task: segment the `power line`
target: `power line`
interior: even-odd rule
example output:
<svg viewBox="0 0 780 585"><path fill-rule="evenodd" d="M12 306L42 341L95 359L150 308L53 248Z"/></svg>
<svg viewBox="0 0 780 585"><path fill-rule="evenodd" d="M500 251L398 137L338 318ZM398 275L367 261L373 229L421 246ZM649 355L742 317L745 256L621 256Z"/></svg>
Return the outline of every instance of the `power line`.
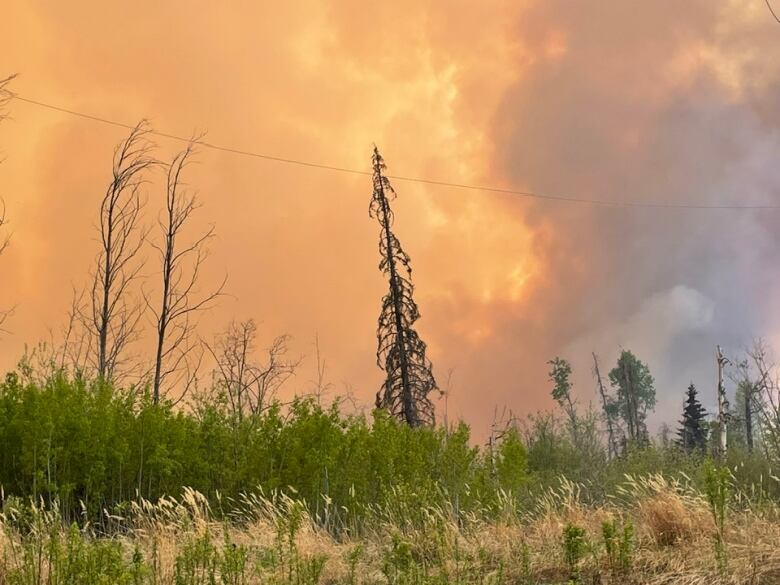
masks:
<svg viewBox="0 0 780 585"><path fill-rule="evenodd" d="M771 3L770 0L765 0L765 2L768 8L775 20L779 23L780 23L780 18L773 8Z"/></svg>
<svg viewBox="0 0 780 585"><path fill-rule="evenodd" d="M347 173L366 175L371 175L370 172L286 158L252 152L229 147L221 146L200 140L196 140L199 146L215 150L273 161ZM132 130L136 126L73 110L24 97L18 94L13 94L13 99L60 112L109 125ZM182 142L190 143L194 139L150 129L149 134Z"/></svg>
<svg viewBox="0 0 780 585"><path fill-rule="evenodd" d="M529 191L460 183L401 175L387 175L388 178L399 181L461 189L518 196L535 199L611 207L670 209L705 210L780 210L780 205L739 205L717 204L713 205L680 203L663 203L620 201L580 198L571 196L544 194ZM313 162L304 160L288 158L239 149L197 140L198 145L209 149L276 162L337 172L368 176L373 173L368 171ZM114 120L70 109L22 96L16 93L11 93L12 99L81 118L126 129L132 129L136 126ZM189 143L193 139L155 130L150 130L149 134L168 139Z"/></svg>

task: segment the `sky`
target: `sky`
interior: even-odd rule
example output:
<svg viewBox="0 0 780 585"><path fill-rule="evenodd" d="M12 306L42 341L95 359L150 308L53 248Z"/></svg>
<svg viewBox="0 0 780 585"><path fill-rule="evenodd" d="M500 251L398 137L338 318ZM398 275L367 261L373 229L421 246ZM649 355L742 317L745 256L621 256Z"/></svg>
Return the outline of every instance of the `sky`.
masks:
<svg viewBox="0 0 780 585"><path fill-rule="evenodd" d="M761 0L567 1L563 0L334 2L69 2L16 0L3 7L0 77L18 73L11 88L22 96L130 124L146 117L161 132L187 136L204 131L212 144L330 165L369 170L372 145L378 145L392 174L613 202L713 205L780 205L780 27ZM735 359L757 336L774 342L780 332L777 262L780 258L780 210L703 210L591 205L396 181L395 231L413 262L420 332L448 398L436 407L451 420L464 419L482 437L504 407L519 415L551 407L546 361L559 354L573 363L576 396L582 407L596 400L590 352L597 353L606 372L623 348L634 350L655 375L659 403L653 421L678 419L684 391L691 380L700 387L705 404L715 405L715 344ZM228 275L227 296L201 317L199 332L207 340L234 318L260 322L261 346L283 332L292 336L291 353L303 357L296 375L284 388L286 395L311 391L316 375L315 338L334 394L349 391L369 405L383 377L375 362L375 327L386 284L377 268L379 227L368 215L370 177L290 165L201 148L186 180L203 205L193 219L193 234L213 224L217 233L203 275L204 288ZM111 152L127 131L14 100L0 129L0 191L7 207L12 245L0 259L0 307L16 306L0 342L0 369L12 368L27 346L60 335L74 287L84 287L95 255L98 203L110 176ZM164 177L158 173L147 183L145 220L154 225L164 198ZM155 155L168 161L182 145L159 137ZM145 353L153 326L147 322L138 352ZM149 288L159 276L149 253Z"/></svg>

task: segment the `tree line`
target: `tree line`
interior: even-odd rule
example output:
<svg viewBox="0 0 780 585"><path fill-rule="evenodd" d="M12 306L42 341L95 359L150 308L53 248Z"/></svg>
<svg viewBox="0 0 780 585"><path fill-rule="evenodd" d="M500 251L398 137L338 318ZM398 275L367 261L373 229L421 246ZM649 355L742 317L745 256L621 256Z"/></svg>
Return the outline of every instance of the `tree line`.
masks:
<svg viewBox="0 0 780 585"><path fill-rule="evenodd" d="M715 353L718 381L714 394L719 409L712 418L701 403L699 391L692 381L681 399L683 407L673 443L687 453L707 454L722 460L731 445L744 449L750 454L759 448L768 459L776 461L780 455L780 389L775 365L770 360L768 347L760 340L755 342L744 358L733 363L724 356L719 346ZM601 405L598 416L605 435L609 458L618 457L628 449L649 446L651 439L647 426L647 416L656 406L655 383L648 366L628 350L622 350L616 364L607 374L609 389L602 378L597 355L593 354L593 370ZM549 380L552 384L551 395L565 416L573 440L577 443L583 416L578 411L571 380L572 370L570 362L559 356L549 361ZM734 405L727 399L725 384L727 376L736 386ZM660 430L661 439L668 442L670 429L665 423Z"/></svg>

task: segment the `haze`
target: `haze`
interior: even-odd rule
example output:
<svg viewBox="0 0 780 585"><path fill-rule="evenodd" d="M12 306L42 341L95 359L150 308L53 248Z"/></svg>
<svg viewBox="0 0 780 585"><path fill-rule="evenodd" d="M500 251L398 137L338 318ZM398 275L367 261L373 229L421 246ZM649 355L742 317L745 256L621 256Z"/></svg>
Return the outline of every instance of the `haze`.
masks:
<svg viewBox="0 0 780 585"><path fill-rule="evenodd" d="M378 144L393 174L619 202L779 205L780 29L760 0L617 2L600 1L360 2L211 3L169 2L26 2L4 6L0 76L19 73L11 88L23 96L130 124L147 117L158 131L186 135L205 130L209 142L282 157L368 170L372 145ZM646 209L566 203L396 181L396 233L411 257L421 318L418 324L442 387L452 369L447 417L464 419L484 434L498 406L522 414L550 406L546 361L558 354L573 361L581 403L595 399L589 361L592 350L610 367L623 346L650 364L659 392L658 418L674 420L688 382L699 384L705 401L714 402L715 343L735 355L756 336L776 337L780 211ZM385 282L378 270L378 226L367 215L371 186L368 177L282 164L202 149L187 181L204 203L195 221L217 228L203 282L218 282L227 271L229 296L202 318L199 332L207 338L233 319L256 318L265 342L281 332L293 335L292 352L306 356L285 393L307 392L315 379L314 340L317 335L333 395L348 389L369 405L383 376L375 363L375 326ZM0 307L17 306L0 341L0 366L10 369L24 350L62 326L73 286L84 286L94 253L98 201L109 178L112 149L126 131L13 100L9 119L0 126L0 186L13 232L12 246L0 259ZM153 222L163 199L161 179L148 185L147 219ZM182 145L160 138L158 156L166 158Z"/></svg>

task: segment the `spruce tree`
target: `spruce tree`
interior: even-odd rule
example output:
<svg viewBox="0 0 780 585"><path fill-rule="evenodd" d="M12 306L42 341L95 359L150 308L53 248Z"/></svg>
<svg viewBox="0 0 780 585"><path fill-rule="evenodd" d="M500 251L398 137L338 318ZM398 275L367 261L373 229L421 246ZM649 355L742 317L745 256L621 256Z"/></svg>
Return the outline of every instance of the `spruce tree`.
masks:
<svg viewBox="0 0 780 585"><path fill-rule="evenodd" d="M691 383L688 388L683 411L683 415L678 432L678 443L686 452L691 453L696 451L701 452L705 452L708 438L708 427L706 419L706 411L698 400L697 391L693 383Z"/></svg>
<svg viewBox="0 0 780 585"><path fill-rule="evenodd" d="M370 216L378 219L381 229L379 250L381 258L379 268L389 280L389 292L383 297L377 332L378 342L377 363L386 373L385 381L376 396L376 408L385 408L395 417L414 427L435 424L434 407L428 395L438 388L432 372L432 366L426 355L426 344L422 341L413 327L420 314L413 297L410 258L403 250L399 241L391 230L394 216L390 208L390 202L396 195L388 179L384 176L385 164L376 146L372 156L373 176L373 192L369 210Z"/></svg>

